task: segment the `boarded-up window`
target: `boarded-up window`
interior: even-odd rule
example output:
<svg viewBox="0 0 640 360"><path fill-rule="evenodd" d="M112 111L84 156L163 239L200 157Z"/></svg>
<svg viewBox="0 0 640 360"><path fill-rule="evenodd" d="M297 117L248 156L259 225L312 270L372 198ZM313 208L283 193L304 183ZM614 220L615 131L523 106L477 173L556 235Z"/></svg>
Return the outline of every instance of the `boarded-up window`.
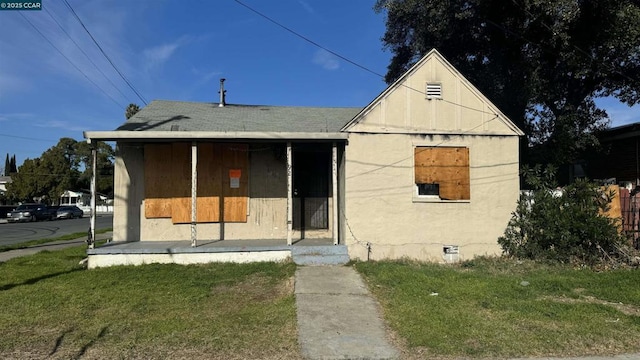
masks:
<svg viewBox="0 0 640 360"><path fill-rule="evenodd" d="M172 165L172 182L173 194L171 206L172 208L172 219L173 223L191 223L191 217L191 143L172 143L172 156L170 157ZM165 161L169 159L168 157Z"/></svg>
<svg viewBox="0 0 640 360"><path fill-rule="evenodd" d="M247 222L248 186L248 146L244 144L226 144L198 143L197 182L197 222ZM145 217L150 218L172 218L173 223L191 223L191 143L174 143L145 145ZM222 210L220 200L222 195L224 198ZM219 217L223 209L223 219Z"/></svg>
<svg viewBox="0 0 640 360"><path fill-rule="evenodd" d="M223 164L222 168L223 176L222 186L223 190L224 203L223 222L247 222L248 178L248 146L241 144L224 144L222 147L222 156Z"/></svg>
<svg viewBox="0 0 640 360"><path fill-rule="evenodd" d="M220 199L222 192L222 171L221 146L218 144L208 143L198 144L198 157L197 202L197 222L220 222Z"/></svg>
<svg viewBox="0 0 640 360"><path fill-rule="evenodd" d="M146 144L144 148L145 194L145 216L148 218L172 218L171 206L172 198L172 163L166 160L171 158L172 148L172 144Z"/></svg>
<svg viewBox="0 0 640 360"><path fill-rule="evenodd" d="M424 195L437 195L444 200L470 200L470 194L469 149L464 147L416 147L414 151L415 171L415 181L416 185L419 190L425 191Z"/></svg>

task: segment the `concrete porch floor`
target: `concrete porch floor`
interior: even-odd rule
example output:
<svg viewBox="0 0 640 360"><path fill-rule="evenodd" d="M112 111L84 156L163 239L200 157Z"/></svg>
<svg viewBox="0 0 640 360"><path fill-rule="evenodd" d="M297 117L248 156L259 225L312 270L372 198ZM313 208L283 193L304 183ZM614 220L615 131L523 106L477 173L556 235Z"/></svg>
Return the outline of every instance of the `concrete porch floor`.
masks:
<svg viewBox="0 0 640 360"><path fill-rule="evenodd" d="M88 261L88 267L91 268L120 265L136 265L156 263L196 264L214 262L236 262L241 263L261 261L285 261L292 258L292 254L302 254L306 252L331 254L334 250L343 251L346 256L346 247L342 245L334 246L332 239L320 238L296 240L291 246L287 245L286 239L227 240L219 241L199 241L196 247L192 247L190 241L151 241L113 242L91 249L87 249Z"/></svg>

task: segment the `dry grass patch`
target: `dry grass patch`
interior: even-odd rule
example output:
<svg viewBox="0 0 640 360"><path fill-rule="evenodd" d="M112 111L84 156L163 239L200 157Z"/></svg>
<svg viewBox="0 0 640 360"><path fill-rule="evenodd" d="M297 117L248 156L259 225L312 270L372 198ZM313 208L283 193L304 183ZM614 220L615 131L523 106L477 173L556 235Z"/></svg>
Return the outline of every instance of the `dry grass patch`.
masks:
<svg viewBox="0 0 640 360"><path fill-rule="evenodd" d="M626 353L640 353L640 314L638 310L640 306L640 271L627 269L604 272L491 258L454 265L445 265L410 262L377 262L355 263L355 267L362 274L381 306L395 342L407 359L500 358L601 355L612 355Z"/></svg>
<svg viewBox="0 0 640 360"><path fill-rule="evenodd" d="M290 263L214 264L192 266L170 265L152 265L85 270L77 264L85 255L83 247L53 252L46 252L0 264L0 305L3 309L0 315L0 358L31 359L168 359L300 359L297 341L297 328L292 280L296 266Z"/></svg>

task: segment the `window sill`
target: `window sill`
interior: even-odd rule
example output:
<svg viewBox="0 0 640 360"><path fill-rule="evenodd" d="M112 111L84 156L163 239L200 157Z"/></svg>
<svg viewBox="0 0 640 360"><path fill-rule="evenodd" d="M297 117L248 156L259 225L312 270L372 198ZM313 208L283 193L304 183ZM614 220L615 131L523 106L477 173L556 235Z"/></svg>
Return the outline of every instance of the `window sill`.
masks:
<svg viewBox="0 0 640 360"><path fill-rule="evenodd" d="M412 202L415 203L470 203L471 201L467 199L468 200L443 200L436 196L413 196Z"/></svg>

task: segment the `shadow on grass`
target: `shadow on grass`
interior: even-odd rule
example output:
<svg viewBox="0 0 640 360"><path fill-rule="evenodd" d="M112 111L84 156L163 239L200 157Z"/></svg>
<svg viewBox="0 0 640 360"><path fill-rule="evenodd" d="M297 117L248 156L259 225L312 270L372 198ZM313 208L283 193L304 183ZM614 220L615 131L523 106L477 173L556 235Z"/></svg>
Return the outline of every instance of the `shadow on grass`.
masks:
<svg viewBox="0 0 640 360"><path fill-rule="evenodd" d="M40 281L71 273L83 270L82 268L77 268L66 271L48 274L38 277L26 280L24 282L15 284L8 284L0 286L0 291L4 291L12 289L18 286L28 285L32 285L37 283Z"/></svg>
<svg viewBox="0 0 640 360"><path fill-rule="evenodd" d="M56 339L56 341L55 346L49 354L48 356L50 357L56 353L63 341L65 336L73 331L73 329L69 329L65 331Z"/></svg>
<svg viewBox="0 0 640 360"><path fill-rule="evenodd" d="M96 338L92 339L86 344L82 347L78 353L74 358L75 359L80 359L91 346L98 340L104 337L107 331L108 327L106 326L104 327L103 327L99 333Z"/></svg>

